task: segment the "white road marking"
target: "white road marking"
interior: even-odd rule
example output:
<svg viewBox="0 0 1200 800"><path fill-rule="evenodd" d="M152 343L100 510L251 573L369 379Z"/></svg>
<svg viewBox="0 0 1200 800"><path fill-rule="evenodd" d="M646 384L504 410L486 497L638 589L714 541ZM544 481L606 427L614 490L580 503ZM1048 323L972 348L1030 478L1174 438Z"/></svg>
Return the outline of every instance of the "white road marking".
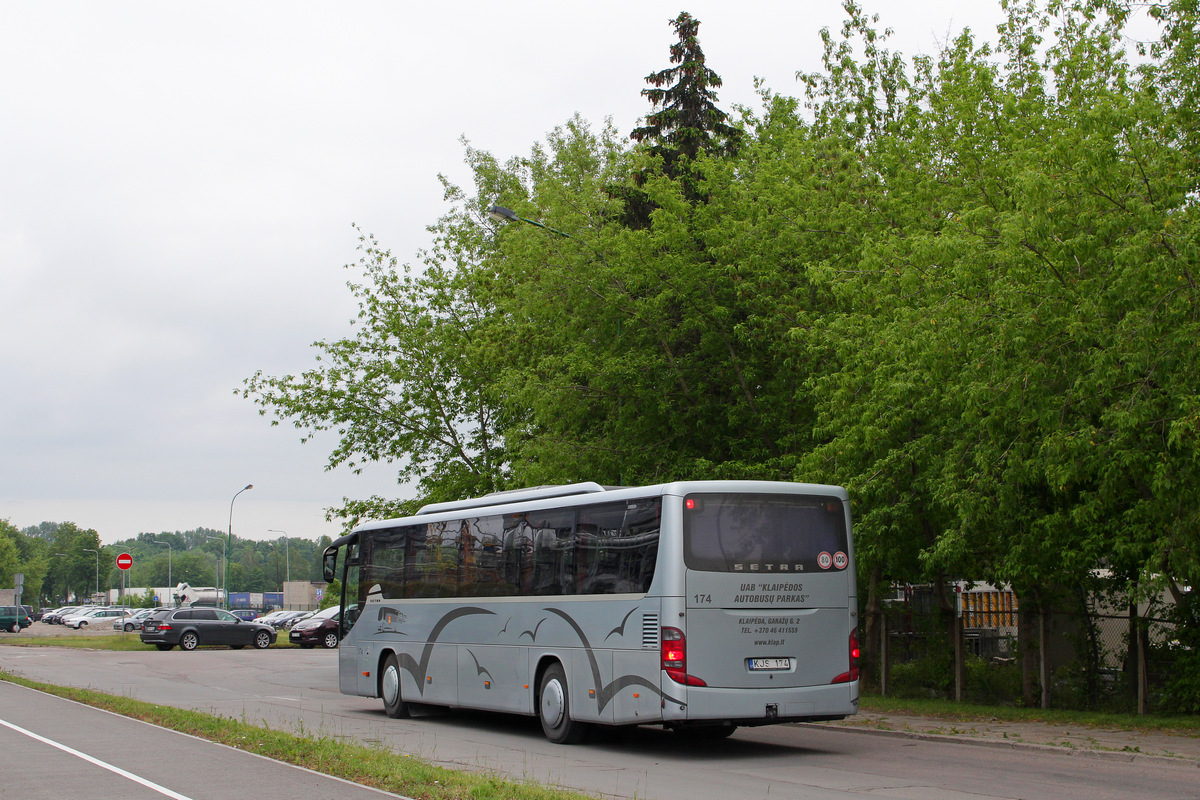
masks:
<svg viewBox="0 0 1200 800"><path fill-rule="evenodd" d="M26 736L61 750L128 779L174 800L191 800L193 799L107 763L65 745L46 738L0 718L0 724Z"/></svg>

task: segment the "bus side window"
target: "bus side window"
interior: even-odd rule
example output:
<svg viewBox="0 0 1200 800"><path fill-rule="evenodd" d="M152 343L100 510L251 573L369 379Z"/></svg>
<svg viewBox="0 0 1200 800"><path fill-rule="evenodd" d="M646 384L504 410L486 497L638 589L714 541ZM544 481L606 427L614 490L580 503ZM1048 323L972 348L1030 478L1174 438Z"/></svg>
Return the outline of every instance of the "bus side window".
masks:
<svg viewBox="0 0 1200 800"><path fill-rule="evenodd" d="M654 574L659 535L661 503L648 500L635 503L623 502L591 506L581 509L576 539L580 581L578 592L592 594L644 592L648 589Z"/></svg>
<svg viewBox="0 0 1200 800"><path fill-rule="evenodd" d="M657 557L657 541L643 548L639 572L638 581L640 585L640 591L644 592L648 591L652 582L654 575Z"/></svg>
<svg viewBox="0 0 1200 800"><path fill-rule="evenodd" d="M553 595L574 594L577 588L573 569L574 559L574 543L573 539L574 511L570 509L537 512L536 518L532 513L529 520L534 532L534 569L529 594L540 595Z"/></svg>

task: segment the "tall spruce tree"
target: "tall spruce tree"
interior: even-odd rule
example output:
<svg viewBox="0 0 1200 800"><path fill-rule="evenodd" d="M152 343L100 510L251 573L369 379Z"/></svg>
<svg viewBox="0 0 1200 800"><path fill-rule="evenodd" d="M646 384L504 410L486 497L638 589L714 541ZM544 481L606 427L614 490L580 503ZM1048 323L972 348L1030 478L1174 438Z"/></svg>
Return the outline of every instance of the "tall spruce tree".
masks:
<svg viewBox="0 0 1200 800"><path fill-rule="evenodd" d="M645 125L635 128L630 135L631 140L649 144L649 153L660 158L663 175L683 181L686 196L694 201L699 199L686 166L703 153L731 153L735 151L742 135L741 130L727 123L728 115L717 107L715 89L723 85L720 76L708 67L697 37L700 22L684 11L672 23L679 40L670 46L670 62L675 65L649 75L645 81L653 87L641 91L650 101L654 110L645 120ZM643 170L633 176L634 185L617 188L610 193L625 202L624 225L633 228L646 228L655 207L643 190L648 174Z"/></svg>
<svg viewBox="0 0 1200 800"><path fill-rule="evenodd" d="M649 99L655 111L646 118L646 124L633 130L630 137L637 142L651 141L651 151L662 156L664 173L674 176L680 156L693 160L702 152L711 153L735 148L741 134L740 130L726 123L729 116L715 105L717 98L714 90L722 85L721 77L706 66L706 59L697 37L700 22L684 11L672 23L679 40L670 47L670 62L676 65L646 76L646 82L655 88L642 89L642 95Z"/></svg>

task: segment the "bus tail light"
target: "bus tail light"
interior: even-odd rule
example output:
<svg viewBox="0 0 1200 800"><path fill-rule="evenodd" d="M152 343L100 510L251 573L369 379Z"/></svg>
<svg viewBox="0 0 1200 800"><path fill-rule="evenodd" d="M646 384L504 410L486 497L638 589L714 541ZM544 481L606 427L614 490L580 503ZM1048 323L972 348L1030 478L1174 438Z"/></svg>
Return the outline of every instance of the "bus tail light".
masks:
<svg viewBox="0 0 1200 800"><path fill-rule="evenodd" d="M674 682L690 686L707 686L701 678L687 674L686 643L685 637L680 629L669 627L662 627L660 643L661 651L661 664L662 668Z"/></svg>
<svg viewBox="0 0 1200 800"><path fill-rule="evenodd" d="M856 627L850 632L849 643L849 671L836 676L831 683L842 683L851 682L859 680L860 671L859 664L861 652L858 637L858 628Z"/></svg>

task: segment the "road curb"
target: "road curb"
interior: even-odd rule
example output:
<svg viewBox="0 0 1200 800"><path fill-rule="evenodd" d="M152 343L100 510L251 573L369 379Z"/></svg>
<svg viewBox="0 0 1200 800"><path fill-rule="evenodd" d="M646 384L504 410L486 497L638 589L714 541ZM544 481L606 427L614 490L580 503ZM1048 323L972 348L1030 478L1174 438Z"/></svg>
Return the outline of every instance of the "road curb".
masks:
<svg viewBox="0 0 1200 800"><path fill-rule="evenodd" d="M965 745L1049 753L1059 755L1064 754L1128 762L1187 764L1200 768L1200 759L1186 756L1170 756L1122 750L1112 750L1072 747L1011 740L974 737L964 734L950 735L908 730L893 730L820 723L803 723L809 726L828 730L933 741Z"/></svg>

